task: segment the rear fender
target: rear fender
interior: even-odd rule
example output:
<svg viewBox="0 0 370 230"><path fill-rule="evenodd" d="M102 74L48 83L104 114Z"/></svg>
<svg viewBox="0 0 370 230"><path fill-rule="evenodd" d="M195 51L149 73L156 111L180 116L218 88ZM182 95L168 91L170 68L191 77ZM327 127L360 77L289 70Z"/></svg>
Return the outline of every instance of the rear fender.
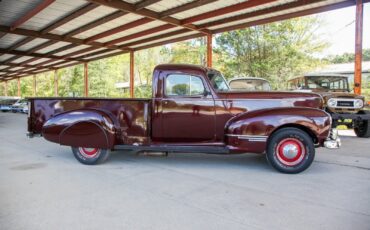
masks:
<svg viewBox="0 0 370 230"><path fill-rule="evenodd" d="M50 119L43 125L42 134L46 140L68 146L79 147L99 148L110 149L114 147L116 134L115 123L112 117L108 112L94 109L82 109L80 110L69 111L57 115Z"/></svg>
<svg viewBox="0 0 370 230"><path fill-rule="evenodd" d="M275 131L283 127L297 127L307 131L310 136L320 144L326 139L330 131L331 121L330 115L323 111L318 109L302 107L281 107L279 108L265 109L242 113L228 121L226 125L226 142L230 147L236 151L264 152L266 148L266 143L270 135Z"/></svg>

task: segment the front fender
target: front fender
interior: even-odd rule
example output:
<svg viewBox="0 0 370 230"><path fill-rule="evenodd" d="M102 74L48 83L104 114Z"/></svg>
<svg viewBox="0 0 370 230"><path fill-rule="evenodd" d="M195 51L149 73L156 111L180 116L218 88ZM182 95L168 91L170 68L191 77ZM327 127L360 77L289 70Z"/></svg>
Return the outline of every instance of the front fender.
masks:
<svg viewBox="0 0 370 230"><path fill-rule="evenodd" d="M79 110L75 110L62 113L57 115L50 119L43 125L42 134L46 140L64 145L78 147L83 146L81 147L100 148L109 149L113 147L115 143L115 139L116 135L114 122L111 116L104 111L93 109L83 109Z"/></svg>
<svg viewBox="0 0 370 230"><path fill-rule="evenodd" d="M267 139L274 131L282 127L292 126L295 127L301 127L308 131L312 136L313 134L318 143L322 143L327 137L330 131L331 121L330 115L323 111L318 109L303 107L281 107L276 108L257 110L243 113L230 119L226 125L226 133L228 140L228 144L232 146L243 144L243 145L248 151L261 152L265 150ZM241 143L240 138L245 141ZM249 145L253 147L248 147Z"/></svg>

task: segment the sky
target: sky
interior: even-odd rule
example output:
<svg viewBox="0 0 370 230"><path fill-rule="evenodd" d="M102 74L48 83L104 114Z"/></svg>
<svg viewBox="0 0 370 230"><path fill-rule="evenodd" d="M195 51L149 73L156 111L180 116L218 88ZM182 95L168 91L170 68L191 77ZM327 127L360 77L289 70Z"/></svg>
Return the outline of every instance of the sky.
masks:
<svg viewBox="0 0 370 230"><path fill-rule="evenodd" d="M316 33L321 34L332 45L323 52L322 56L341 54L345 52L354 53L355 45L355 7L349 7L341 9L318 14L324 21L324 25L317 30ZM364 4L363 39L363 49L370 48L370 3Z"/></svg>

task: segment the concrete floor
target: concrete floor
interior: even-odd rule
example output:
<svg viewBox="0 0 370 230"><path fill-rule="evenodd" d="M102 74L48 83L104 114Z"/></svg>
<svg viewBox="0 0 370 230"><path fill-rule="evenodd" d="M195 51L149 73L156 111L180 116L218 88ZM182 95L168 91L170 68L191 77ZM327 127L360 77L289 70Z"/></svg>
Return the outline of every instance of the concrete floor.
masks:
<svg viewBox="0 0 370 230"><path fill-rule="evenodd" d="M75 160L69 148L47 142L41 138L27 139L25 135L26 129L26 115L20 114L0 113L0 229L135 229L264 229L370 229L370 139L361 139L351 136L352 132L345 132L346 136L342 136L343 147L339 150L318 149L315 162L307 171L297 175L287 175L279 173L268 166L264 156L250 154L231 156L196 154L172 154L167 157L138 156L133 153L114 152L105 164L96 166L85 166Z"/></svg>

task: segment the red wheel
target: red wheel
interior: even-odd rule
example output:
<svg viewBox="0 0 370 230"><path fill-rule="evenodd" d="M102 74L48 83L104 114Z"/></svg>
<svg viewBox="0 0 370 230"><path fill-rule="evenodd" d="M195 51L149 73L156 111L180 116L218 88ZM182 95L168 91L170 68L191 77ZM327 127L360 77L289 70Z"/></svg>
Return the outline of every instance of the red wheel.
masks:
<svg viewBox="0 0 370 230"><path fill-rule="evenodd" d="M273 133L269 139L267 144L266 155L268 162L277 170L284 173L298 173L303 171L309 167L312 163L314 159L315 154L315 150L313 141L311 137L304 131L300 129L296 128L283 128Z"/></svg>
<svg viewBox="0 0 370 230"><path fill-rule="evenodd" d="M72 147L72 151L76 159L80 162L84 164L91 165L101 163L105 161L108 157L109 155L109 151L106 149L95 148L77 147Z"/></svg>
<svg viewBox="0 0 370 230"><path fill-rule="evenodd" d="M278 160L283 164L287 166L293 166L297 165L303 161L305 154L305 147L301 141L297 139L293 138L286 138L279 142L276 148L275 152L277 155Z"/></svg>
<svg viewBox="0 0 370 230"><path fill-rule="evenodd" d="M81 154L82 155L87 158L93 158L97 155L99 154L100 150L101 149L95 148L89 148L79 147L78 150Z"/></svg>

